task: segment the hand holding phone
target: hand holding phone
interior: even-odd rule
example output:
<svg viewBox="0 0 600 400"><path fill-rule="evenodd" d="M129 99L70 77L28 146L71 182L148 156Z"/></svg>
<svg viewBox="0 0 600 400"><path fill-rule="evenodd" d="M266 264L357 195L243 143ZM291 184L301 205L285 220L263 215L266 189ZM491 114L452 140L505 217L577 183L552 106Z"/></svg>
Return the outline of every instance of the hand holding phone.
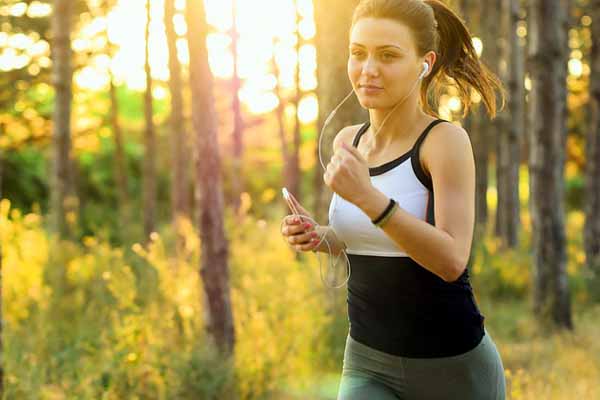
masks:
<svg viewBox="0 0 600 400"><path fill-rule="evenodd" d="M281 234L286 237L289 244L293 245L296 249L305 251L312 250L320 243L319 234L315 230L315 223L310 214L302 207L284 186L282 190L282 194L293 214L285 217L283 223ZM310 218L303 218L305 216Z"/></svg>

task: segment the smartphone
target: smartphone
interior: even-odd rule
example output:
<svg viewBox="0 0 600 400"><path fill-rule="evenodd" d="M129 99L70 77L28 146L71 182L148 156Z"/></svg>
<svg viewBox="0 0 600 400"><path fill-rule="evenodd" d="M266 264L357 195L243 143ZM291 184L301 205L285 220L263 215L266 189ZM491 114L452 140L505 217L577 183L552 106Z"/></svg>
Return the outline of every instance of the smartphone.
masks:
<svg viewBox="0 0 600 400"><path fill-rule="evenodd" d="M289 192L286 187L283 187L282 190L282 194L288 205L290 209L293 213L295 215L299 215L299 213L291 200Z"/></svg>

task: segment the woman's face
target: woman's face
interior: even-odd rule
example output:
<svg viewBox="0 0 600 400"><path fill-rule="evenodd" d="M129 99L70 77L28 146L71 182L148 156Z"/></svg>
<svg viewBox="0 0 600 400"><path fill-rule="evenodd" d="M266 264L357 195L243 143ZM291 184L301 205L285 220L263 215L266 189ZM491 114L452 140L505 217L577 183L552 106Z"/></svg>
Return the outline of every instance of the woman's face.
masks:
<svg viewBox="0 0 600 400"><path fill-rule="evenodd" d="M348 64L348 72L349 78L361 104L365 108L386 108L391 107L407 95L422 71L423 58L418 56L412 33L406 25L390 19L374 18L362 18L356 22L351 31ZM370 85L376 88L371 89L363 85Z"/></svg>

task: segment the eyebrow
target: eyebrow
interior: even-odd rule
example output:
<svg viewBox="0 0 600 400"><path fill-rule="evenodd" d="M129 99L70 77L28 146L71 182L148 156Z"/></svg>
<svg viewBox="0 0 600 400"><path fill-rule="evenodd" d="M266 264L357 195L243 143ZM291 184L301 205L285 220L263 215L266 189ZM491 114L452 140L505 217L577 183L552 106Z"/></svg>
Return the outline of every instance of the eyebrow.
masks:
<svg viewBox="0 0 600 400"><path fill-rule="evenodd" d="M379 46L375 49L381 49L391 47L396 48L401 50L405 50L404 49L398 46L394 45L381 45L383 46ZM362 47L364 48L365 46L361 44L353 42L350 46L355 46Z"/></svg>

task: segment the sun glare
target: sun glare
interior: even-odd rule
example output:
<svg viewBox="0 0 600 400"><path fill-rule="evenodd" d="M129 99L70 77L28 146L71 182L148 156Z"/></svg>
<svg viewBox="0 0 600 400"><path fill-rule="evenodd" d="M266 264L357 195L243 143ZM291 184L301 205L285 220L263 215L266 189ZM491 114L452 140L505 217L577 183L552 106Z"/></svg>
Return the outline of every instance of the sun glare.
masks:
<svg viewBox="0 0 600 400"><path fill-rule="evenodd" d="M481 57L483 50L483 44L482 40L478 37L473 37L472 39L473 45L478 56L479 57Z"/></svg>
<svg viewBox="0 0 600 400"><path fill-rule="evenodd" d="M275 79L270 61L274 56L280 71L279 82L280 87L289 89L295 87L295 71L298 58L296 51L294 0L268 0L242 1L237 0L236 26L238 33L237 53L238 57L238 74L243 83L240 98L252 113L263 113L271 111L277 106L278 100L273 92ZM145 86L143 75L144 52L143 37L145 21L145 0L121 0L108 18L109 40L119 46L119 50L115 55L110 67L118 80L137 90L143 90ZM205 0L207 20L213 30L206 39L211 71L216 78L226 80L233 76L233 61L231 30L233 25L232 0ZM168 80L168 56L163 21L163 0L152 1L152 16L150 41L152 74L155 79ZM302 91L313 91L316 87L316 50L312 44L302 44L300 51L300 87ZM183 65L188 65L189 57L185 35L187 29L185 19L181 12L186 4L183 0L177 0L176 5L177 13L174 18L176 32L180 37L177 42L178 57ZM315 34L312 0L303 0L298 2L300 16L299 33L304 40L310 40ZM311 99L307 98L301 104L299 112L303 121L308 122L317 119ZM272 47L274 38L278 45ZM267 8L271 13L264 13Z"/></svg>
<svg viewBox="0 0 600 400"><path fill-rule="evenodd" d="M316 69L316 49L310 41L316 34L312 0L204 0L207 20L211 28L207 40L209 66L216 79L230 80L234 73L231 30L233 26L233 1L237 6L236 28L238 33L237 52L237 70L242 83L240 98L251 113L264 113L272 111L280 103L273 91L277 85L282 93L294 92L296 84L296 66L300 63L300 90L304 92L299 111L301 121L308 123L316 120L317 110L316 98L309 94L317 88ZM75 71L74 82L78 88L98 91L107 90L111 72L117 84L123 83L135 90L145 90L144 61L145 48L146 0L118 0L116 6L104 17L95 17L92 12L81 16L82 24L72 39L73 51L103 54L109 43L115 46L112 55L93 56L84 67ZM0 70L5 71L25 67L33 74L39 73L40 67L48 67L50 63L50 45L34 34L10 33L0 32ZM149 43L151 72L154 79L164 81L169 79L168 52L164 27L164 0L152 0ZM0 16L24 17L47 17L52 11L52 6L39 1L23 2L0 6ZM178 37L176 44L178 57L184 67L190 64L186 38L187 27L184 15L185 0L176 0L175 30ZM297 54L296 19L295 7L297 3L299 13L298 32L303 41ZM273 58L279 71L279 77L274 76ZM91 9L99 5L91 2ZM162 98L166 94L154 93Z"/></svg>

